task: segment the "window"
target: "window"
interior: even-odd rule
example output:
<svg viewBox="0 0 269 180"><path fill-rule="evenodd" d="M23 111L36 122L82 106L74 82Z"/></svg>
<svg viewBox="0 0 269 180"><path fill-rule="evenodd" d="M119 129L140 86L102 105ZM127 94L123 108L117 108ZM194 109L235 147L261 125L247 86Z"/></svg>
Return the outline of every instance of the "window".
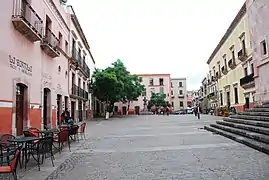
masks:
<svg viewBox="0 0 269 180"><path fill-rule="evenodd" d="M171 88L173 88L173 83L171 81Z"/></svg>
<svg viewBox="0 0 269 180"><path fill-rule="evenodd" d="M182 82L179 82L179 87L183 87Z"/></svg>
<svg viewBox="0 0 269 180"><path fill-rule="evenodd" d="M155 93L155 89L153 88L150 89L151 93Z"/></svg>
<svg viewBox="0 0 269 180"><path fill-rule="evenodd" d="M251 73L254 74L254 66L252 62L251 67Z"/></svg>
<svg viewBox="0 0 269 180"><path fill-rule="evenodd" d="M59 31L59 36L58 34L59 38L58 36L59 40L59 47L62 48L62 35Z"/></svg>
<svg viewBox="0 0 269 180"><path fill-rule="evenodd" d="M81 79L79 77L78 82L78 86L81 87Z"/></svg>
<svg viewBox="0 0 269 180"><path fill-rule="evenodd" d="M183 95L183 91L181 89L179 92L180 95Z"/></svg>
<svg viewBox="0 0 269 180"><path fill-rule="evenodd" d="M159 85L163 86L164 84L163 85L164 81L163 78L159 78Z"/></svg>
<svg viewBox="0 0 269 180"><path fill-rule="evenodd" d="M164 87L160 87L160 88L159 92L163 94L164 92Z"/></svg>
<svg viewBox="0 0 269 180"><path fill-rule="evenodd" d="M172 107L174 107L174 102L172 102Z"/></svg>
<svg viewBox="0 0 269 180"><path fill-rule="evenodd" d="M146 91L143 91L142 94L142 96L146 96Z"/></svg>
<svg viewBox="0 0 269 180"><path fill-rule="evenodd" d="M68 55L69 50L68 52L68 43L69 42L65 41L65 51Z"/></svg>
<svg viewBox="0 0 269 180"><path fill-rule="evenodd" d="M183 101L180 101L180 107L183 107Z"/></svg>
<svg viewBox="0 0 269 180"><path fill-rule="evenodd" d="M224 94L220 93L220 103L221 107L223 104L223 95Z"/></svg>
<svg viewBox="0 0 269 180"><path fill-rule="evenodd" d="M76 84L75 83L75 75L76 74L72 73L72 85Z"/></svg>
<svg viewBox="0 0 269 180"><path fill-rule="evenodd" d="M236 51L232 50L232 59L234 63L235 61L235 52Z"/></svg>
<svg viewBox="0 0 269 180"><path fill-rule="evenodd" d="M171 95L173 95L173 91L171 89Z"/></svg>
<svg viewBox="0 0 269 180"><path fill-rule="evenodd" d="M149 80L149 83L152 87L154 84L154 82L152 78Z"/></svg>
<svg viewBox="0 0 269 180"><path fill-rule="evenodd" d="M242 44L242 49L245 54L246 52L246 48L245 41L244 37L241 42Z"/></svg>
<svg viewBox="0 0 269 180"><path fill-rule="evenodd" d="M234 90L235 104L238 104L238 88L236 87L235 86Z"/></svg>
<svg viewBox="0 0 269 180"><path fill-rule="evenodd" d="M262 55L266 55L267 53L267 48L266 41L265 40L261 42L261 47Z"/></svg>
<svg viewBox="0 0 269 180"><path fill-rule="evenodd" d="M246 77L248 75L248 71L246 66L244 69L244 73Z"/></svg>

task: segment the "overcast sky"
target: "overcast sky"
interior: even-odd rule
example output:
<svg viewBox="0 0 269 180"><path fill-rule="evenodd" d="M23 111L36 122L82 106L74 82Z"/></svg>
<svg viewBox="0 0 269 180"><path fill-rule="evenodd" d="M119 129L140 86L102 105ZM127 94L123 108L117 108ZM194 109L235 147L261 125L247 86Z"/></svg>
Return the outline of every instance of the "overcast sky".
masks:
<svg viewBox="0 0 269 180"><path fill-rule="evenodd" d="M121 59L132 73L170 73L172 77L176 78L181 77L187 77L187 90L193 90L199 88L202 80L206 75L208 68L206 62L219 41L243 4L245 0L69 0L67 3L73 6L89 43L98 68L104 68L108 66L117 59Z"/></svg>

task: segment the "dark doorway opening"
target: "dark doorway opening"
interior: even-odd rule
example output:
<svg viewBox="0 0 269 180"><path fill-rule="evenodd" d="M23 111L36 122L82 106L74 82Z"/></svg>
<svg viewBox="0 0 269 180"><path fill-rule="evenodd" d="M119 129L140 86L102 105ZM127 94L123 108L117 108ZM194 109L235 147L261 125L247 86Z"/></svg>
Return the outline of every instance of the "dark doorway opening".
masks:
<svg viewBox="0 0 269 180"><path fill-rule="evenodd" d="M245 100L245 108L248 109L250 108L250 101L249 97L246 97Z"/></svg>
<svg viewBox="0 0 269 180"><path fill-rule="evenodd" d="M123 106L125 107L122 107L123 116L124 115L128 114L127 113L127 107Z"/></svg>
<svg viewBox="0 0 269 180"><path fill-rule="evenodd" d="M65 96L65 110L69 109L68 108L68 98L69 97Z"/></svg>
<svg viewBox="0 0 269 180"><path fill-rule="evenodd" d="M135 113L138 115L140 111L140 106L135 106Z"/></svg>
<svg viewBox="0 0 269 180"><path fill-rule="evenodd" d="M83 101L79 100L78 105L78 115L80 116L78 116L80 123L82 120L82 116L83 118L82 111L82 102Z"/></svg>
<svg viewBox="0 0 269 180"><path fill-rule="evenodd" d="M76 108L75 110L76 105L74 101L71 101L71 117L74 122L75 118L75 112Z"/></svg>
<svg viewBox="0 0 269 180"><path fill-rule="evenodd" d="M229 108L231 104L230 101L230 92L227 92L227 105Z"/></svg>
<svg viewBox="0 0 269 180"><path fill-rule="evenodd" d="M62 107L62 95L58 94L57 95L57 122L60 122L61 111Z"/></svg>
<svg viewBox="0 0 269 180"><path fill-rule="evenodd" d="M49 127L50 125L50 105L51 107L50 100L50 89L46 88L44 88L43 103L43 121L44 129L51 128Z"/></svg>
<svg viewBox="0 0 269 180"><path fill-rule="evenodd" d="M28 102L26 100L27 86L23 84L19 83L17 84L16 85L16 135L18 136L23 135L23 131L24 121L26 120L27 116L27 109L26 111L27 105L24 103Z"/></svg>

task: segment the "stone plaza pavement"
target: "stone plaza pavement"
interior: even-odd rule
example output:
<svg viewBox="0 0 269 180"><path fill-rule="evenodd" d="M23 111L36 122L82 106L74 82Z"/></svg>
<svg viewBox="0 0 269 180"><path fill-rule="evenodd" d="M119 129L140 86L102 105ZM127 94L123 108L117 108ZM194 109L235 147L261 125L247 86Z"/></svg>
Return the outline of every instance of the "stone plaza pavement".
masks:
<svg viewBox="0 0 269 180"><path fill-rule="evenodd" d="M48 158L39 172L36 167L19 173L19 179L26 180L102 180L210 180L269 180L269 157L262 153L223 137L204 130L203 126L220 119L214 116L202 115L202 119L198 120L192 115L163 116L148 115L150 116L133 116L125 118L113 118L110 120L97 121L89 122L87 126L87 140L71 144L72 153L66 147L61 155L56 154L55 167L53 168Z"/></svg>

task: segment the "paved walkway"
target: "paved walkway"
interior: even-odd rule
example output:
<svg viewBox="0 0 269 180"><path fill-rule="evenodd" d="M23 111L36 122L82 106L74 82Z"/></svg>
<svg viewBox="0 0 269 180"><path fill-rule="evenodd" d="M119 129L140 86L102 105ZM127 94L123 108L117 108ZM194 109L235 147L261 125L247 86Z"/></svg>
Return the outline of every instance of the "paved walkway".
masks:
<svg viewBox="0 0 269 180"><path fill-rule="evenodd" d="M56 179L63 180L135 180L174 180L178 179L187 180L231 180L235 179L242 180L269 180L269 157L266 155L250 148L218 135L215 135L202 129L204 125L211 123L220 118L217 117L204 115L201 120L195 119L194 115L162 116L136 116L125 118L118 118L106 121L90 122L87 127L88 136L87 140L79 143L73 143L71 154L66 148L61 155L57 154L56 159L56 168L52 167L48 159L39 171L35 168L19 174L21 180L52 180Z"/></svg>

